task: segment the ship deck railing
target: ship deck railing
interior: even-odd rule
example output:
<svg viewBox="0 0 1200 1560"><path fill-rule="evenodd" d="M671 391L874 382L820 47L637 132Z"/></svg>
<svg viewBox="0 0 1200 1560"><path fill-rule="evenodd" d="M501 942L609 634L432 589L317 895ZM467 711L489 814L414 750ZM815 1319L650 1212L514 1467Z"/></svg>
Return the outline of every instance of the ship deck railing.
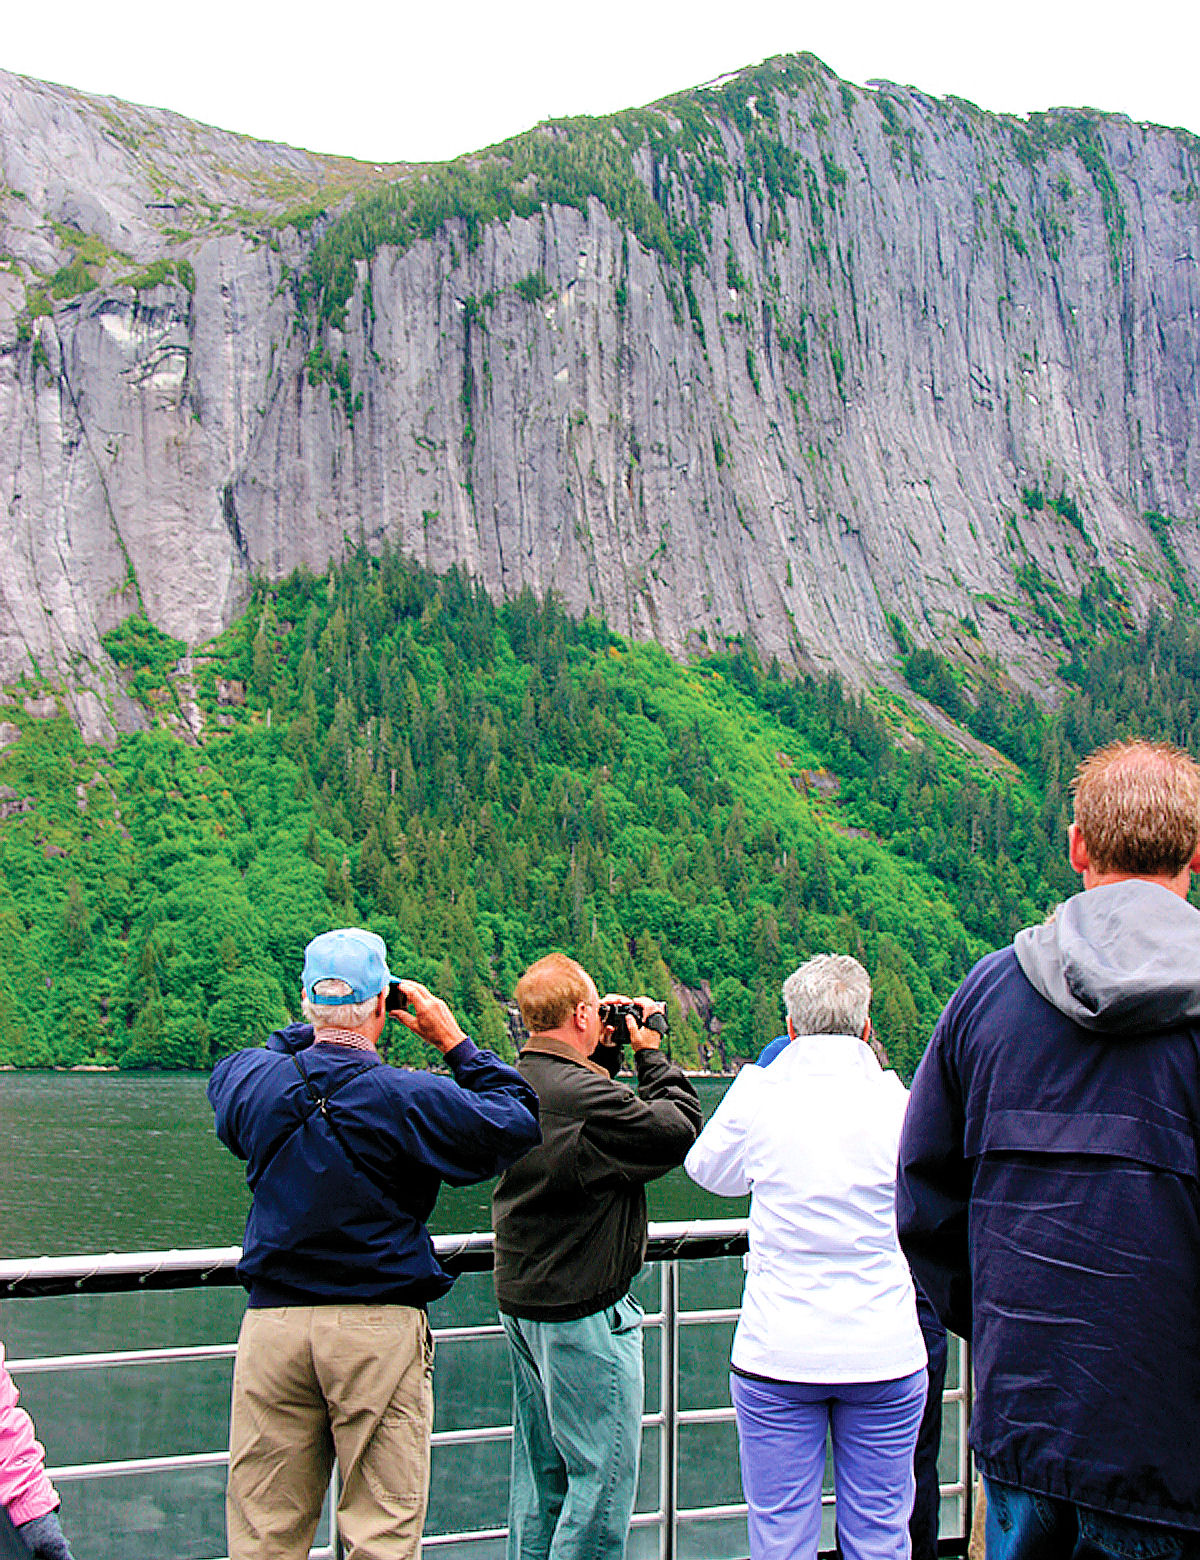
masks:
<svg viewBox="0 0 1200 1560"><path fill-rule="evenodd" d="M634 1513L631 1538L646 1529L657 1533L657 1560L681 1560L706 1552L702 1527L745 1518L744 1501L680 1504L680 1434L695 1426L733 1423L735 1412L728 1402L683 1408L680 1402L680 1339L687 1330L735 1323L737 1306L689 1310L680 1305L680 1265L743 1256L748 1248L746 1220L652 1223L646 1260L658 1273L658 1309L648 1308L642 1326L659 1333L657 1406L643 1415L643 1433L658 1438L658 1486L656 1508ZM0 1261L0 1300L210 1288L237 1285L238 1246L157 1252L51 1257ZM941 1485L942 1525L939 1554L966 1556L972 1520L972 1485L968 1436L970 1412L970 1363L965 1342L951 1338L959 1354L944 1396L944 1421L957 1466ZM237 1343L233 1342L9 1358L8 1367L18 1381L45 1373L122 1372L140 1367L234 1358ZM75 1463L49 1467L50 1477L59 1485L224 1467L228 1462L228 1450L217 1448L202 1452ZM507 1534L502 1520L490 1526L429 1533L422 1539L422 1555L444 1558L495 1555ZM490 1271L493 1261L493 1236L489 1232L434 1237L439 1262L453 1275ZM511 1422L433 1432L433 1451L511 1441ZM480 1325L443 1327L433 1330L438 1354L479 1339L503 1336L497 1320ZM312 1560L341 1560L336 1527L336 1469ZM835 1499L827 1489L821 1500L830 1507Z"/></svg>

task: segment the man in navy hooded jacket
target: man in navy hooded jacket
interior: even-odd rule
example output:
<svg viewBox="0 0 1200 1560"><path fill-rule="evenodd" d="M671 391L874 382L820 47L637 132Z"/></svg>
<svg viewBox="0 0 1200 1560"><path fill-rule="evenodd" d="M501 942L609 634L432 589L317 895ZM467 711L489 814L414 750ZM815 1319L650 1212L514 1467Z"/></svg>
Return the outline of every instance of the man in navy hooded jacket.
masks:
<svg viewBox="0 0 1200 1560"><path fill-rule="evenodd" d="M466 1185L495 1176L538 1142L537 1097L518 1072L476 1046L461 1030L446 1003L415 981L396 982L408 1005L394 1015L444 1057L452 1078L388 1067L375 1050L389 1016L385 1001L392 981L382 938L356 927L323 933L306 947L302 1007L308 1022L271 1035L267 1048L241 1051L216 1064L209 1087L219 1138L246 1163L253 1198L238 1273L250 1292L234 1370L227 1516L230 1560L306 1560L336 1454L340 1475L338 1527L348 1560L407 1560L418 1555L427 1496L431 1419L432 1340L425 1306L451 1288L425 1227L441 1184Z"/></svg>
<svg viewBox="0 0 1200 1560"><path fill-rule="evenodd" d="M1068 854L1085 890L1058 907L1052 919L976 965L947 1005L914 1081L900 1153L897 1213L902 1246L946 1325L972 1341L976 1388L971 1440L988 1491L988 1560L1091 1560L1103 1556L1200 1556L1200 913L1186 901L1191 872L1200 870L1200 770L1189 756L1164 744L1128 741L1093 753L1076 774Z"/></svg>

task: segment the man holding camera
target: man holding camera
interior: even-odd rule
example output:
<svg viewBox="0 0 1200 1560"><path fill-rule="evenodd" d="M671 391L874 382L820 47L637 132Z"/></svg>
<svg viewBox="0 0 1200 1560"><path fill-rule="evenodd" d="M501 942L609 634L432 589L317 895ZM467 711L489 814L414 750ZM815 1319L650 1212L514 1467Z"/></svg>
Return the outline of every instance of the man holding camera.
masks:
<svg viewBox="0 0 1200 1560"><path fill-rule="evenodd" d="M508 1560L622 1560L636 1493L643 1407L642 1310L628 1291L644 1260L648 1230L644 1186L681 1163L702 1125L700 1101L687 1077L659 1049L665 1026L662 1003L609 996L602 1003L593 980L576 962L556 952L530 966L514 992L530 1038L522 1050L517 1069L538 1094L543 1142L504 1174L494 1194L495 1283L514 1376L514 1427L509 1512ZM637 1092L615 1078L626 1033L632 1046Z"/></svg>
<svg viewBox="0 0 1200 1560"><path fill-rule="evenodd" d="M443 1181L460 1186L490 1178L539 1141L536 1096L516 1071L473 1045L445 1003L415 981L392 981L382 938L356 927L319 935L305 949L302 1010L307 1021L272 1034L266 1049L243 1050L217 1063L208 1090L220 1139L246 1163L253 1198L238 1272L250 1295L239 1339L233 1385L227 1515L230 1560L303 1560L308 1554L336 1454L341 1479L337 1523L348 1560L407 1560L419 1553L428 1487L433 1346L425 1305L449 1290L453 1279L440 1267L425 1226ZM389 1012L445 1058L453 1078L388 1067L376 1052Z"/></svg>

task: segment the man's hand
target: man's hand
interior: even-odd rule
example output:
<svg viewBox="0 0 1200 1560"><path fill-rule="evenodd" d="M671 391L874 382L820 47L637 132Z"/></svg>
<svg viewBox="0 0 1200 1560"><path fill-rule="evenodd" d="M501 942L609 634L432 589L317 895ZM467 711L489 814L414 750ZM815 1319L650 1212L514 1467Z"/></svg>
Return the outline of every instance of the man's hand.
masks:
<svg viewBox="0 0 1200 1560"><path fill-rule="evenodd" d="M628 1020L628 1033L633 1050L660 1049L662 1036L656 1031L638 1024L632 1015ZM620 994L609 993L602 1000L602 1004L634 1005L641 1010L643 1020L647 1019L654 1013L661 1013L665 1015L666 1005L644 996L632 999ZM606 1026L606 1031L611 1034L611 1026Z"/></svg>
<svg viewBox="0 0 1200 1560"><path fill-rule="evenodd" d="M663 1036L656 1030L638 1024L631 1018L630 1023L631 1046L634 1051L651 1049L656 1050L660 1049ZM648 1020L652 1014L666 1014L666 1002L657 1002L644 996L633 999L635 1004L641 1011L644 1020Z"/></svg>
<svg viewBox="0 0 1200 1560"><path fill-rule="evenodd" d="M408 1010L395 1010L390 1014L444 1056L467 1038L445 1001L435 996L421 982L402 980L397 983L409 1006Z"/></svg>

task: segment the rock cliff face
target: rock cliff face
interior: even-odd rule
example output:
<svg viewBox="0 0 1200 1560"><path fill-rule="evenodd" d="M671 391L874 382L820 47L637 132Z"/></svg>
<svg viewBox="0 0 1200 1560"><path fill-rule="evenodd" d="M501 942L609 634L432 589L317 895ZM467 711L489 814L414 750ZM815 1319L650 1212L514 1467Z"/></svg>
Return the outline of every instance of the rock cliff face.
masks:
<svg viewBox="0 0 1200 1560"><path fill-rule="evenodd" d="M1049 648L1062 626L1143 614L1153 597L1200 582L1200 144L1190 135L1084 111L1060 110L1025 123L887 85L863 92L805 56L779 60L640 112L550 126L449 168L366 167L246 140L174 117L9 76L0 78L0 495L0 680L31 667L62 681L85 732L99 736L128 719L100 636L139 607L160 628L194 646L228 623L255 577L324 566L347 546L391 544L440 569L459 562L499 595L530 585L681 654L743 635L787 663L835 666L860 681L887 677L899 634L969 659L992 653L1025 685L1046 684Z"/></svg>

